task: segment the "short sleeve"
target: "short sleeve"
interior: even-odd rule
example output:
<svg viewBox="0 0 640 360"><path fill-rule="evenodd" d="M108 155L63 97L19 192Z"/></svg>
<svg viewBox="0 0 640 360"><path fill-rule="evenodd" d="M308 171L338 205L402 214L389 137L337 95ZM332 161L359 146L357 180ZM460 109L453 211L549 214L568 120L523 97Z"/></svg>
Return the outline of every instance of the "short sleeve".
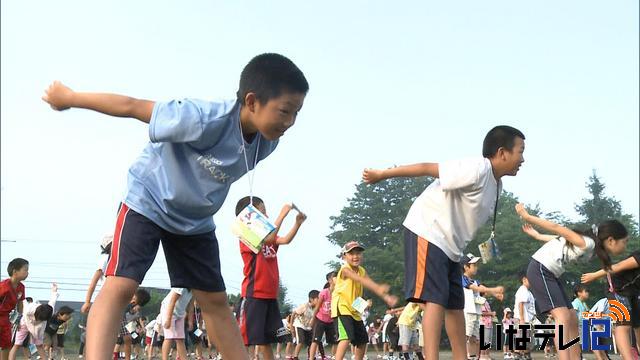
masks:
<svg viewBox="0 0 640 360"><path fill-rule="evenodd" d="M174 100L167 102L157 102L154 107L149 127L149 137L152 142L162 142L183 143L192 142L200 140L206 130L207 141L214 141L222 135L224 125L224 121L220 118L227 113L224 104L192 99L183 99L181 100Z"/></svg>
<svg viewBox="0 0 640 360"><path fill-rule="evenodd" d="M106 272L106 269L108 265L109 255L107 254L101 254L98 260L97 265L98 265L97 270L101 270L103 273L103 277Z"/></svg>
<svg viewBox="0 0 640 360"><path fill-rule="evenodd" d="M520 289L516 292L515 297L515 302L517 307L519 303L524 302L528 302L528 300L525 292L521 291L521 289Z"/></svg>
<svg viewBox="0 0 640 360"><path fill-rule="evenodd" d="M474 158L470 159L454 160L439 163L439 179L443 190L447 191L469 187L476 187L473 185L479 185L481 180L487 171L487 166L484 158Z"/></svg>
<svg viewBox="0 0 640 360"><path fill-rule="evenodd" d="M585 236L583 236L583 238L585 242L585 248L583 249L581 249L581 253L584 254L592 254L595 247L595 243L593 239L589 237Z"/></svg>
<svg viewBox="0 0 640 360"><path fill-rule="evenodd" d="M640 251L634 251L631 256L635 259L639 266L640 266Z"/></svg>
<svg viewBox="0 0 640 360"><path fill-rule="evenodd" d="M181 296L183 295L185 288L171 288L171 291Z"/></svg>
<svg viewBox="0 0 640 360"><path fill-rule="evenodd" d="M21 283L20 283L18 288L19 290L19 298L16 300L21 301L22 301L26 299L25 292L25 286Z"/></svg>

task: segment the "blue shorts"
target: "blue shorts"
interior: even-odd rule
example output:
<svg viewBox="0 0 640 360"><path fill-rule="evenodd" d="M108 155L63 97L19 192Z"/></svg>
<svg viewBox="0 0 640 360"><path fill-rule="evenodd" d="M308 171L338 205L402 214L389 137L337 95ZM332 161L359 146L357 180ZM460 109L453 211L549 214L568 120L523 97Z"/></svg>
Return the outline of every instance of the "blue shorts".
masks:
<svg viewBox="0 0 640 360"><path fill-rule="evenodd" d="M534 259L531 259L527 269L527 278L530 285L529 289L535 298L535 306L537 314L545 314L556 308L564 307L565 308L573 309L571 303L567 297L560 281L555 275L542 264Z"/></svg>
<svg viewBox="0 0 640 360"><path fill-rule="evenodd" d="M213 231L202 234L190 235L180 235L171 233L163 229L144 216L129 208L126 204L122 204L119 210L112 244L112 248L105 276L117 276L129 278L141 283L146 273L154 262L160 243L162 243L172 287L194 289L212 292L220 292L225 290L224 282L221 274L218 243Z"/></svg>
<svg viewBox="0 0 640 360"><path fill-rule="evenodd" d="M464 296L462 284L462 272L460 264L451 260L441 249L405 228L404 233L405 268L405 296L408 302L426 303L426 302L438 304L450 310L464 310Z"/></svg>

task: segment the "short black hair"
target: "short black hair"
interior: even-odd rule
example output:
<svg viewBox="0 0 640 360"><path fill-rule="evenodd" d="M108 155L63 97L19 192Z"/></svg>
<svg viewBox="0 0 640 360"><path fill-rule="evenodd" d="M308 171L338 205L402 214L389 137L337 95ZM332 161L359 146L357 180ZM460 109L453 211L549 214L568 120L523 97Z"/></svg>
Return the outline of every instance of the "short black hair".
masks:
<svg viewBox="0 0 640 360"><path fill-rule="evenodd" d="M524 278L527 278L528 281L528 279L526 271L523 270L518 273L518 278L522 283L522 279Z"/></svg>
<svg viewBox="0 0 640 360"><path fill-rule="evenodd" d="M501 125L493 128L487 133L483 142L483 150L482 148L483 157L490 158L494 156L501 147L510 151L513 149L515 142L515 138L518 137L524 140L525 138L524 134L519 130L510 126L505 125Z"/></svg>
<svg viewBox="0 0 640 360"><path fill-rule="evenodd" d="M74 312L74 310L68 306L63 306L58 310L57 314L61 315L70 314Z"/></svg>
<svg viewBox="0 0 640 360"><path fill-rule="evenodd" d="M238 201L235 212L236 216L239 215L242 210L251 203L253 206L257 206L261 204L265 205L264 204L264 201L260 198L255 196L251 197L249 196L245 196Z"/></svg>
<svg viewBox="0 0 640 360"><path fill-rule="evenodd" d="M302 71L289 59L282 55L274 53L265 53L256 56L245 66L241 74L237 96L239 103L244 105L245 98L248 93L253 92L260 103L265 104L268 100L279 97L285 92L305 94L309 91L309 85Z"/></svg>
<svg viewBox="0 0 640 360"><path fill-rule="evenodd" d="M53 307L47 304L42 304L38 306L34 312L34 316L37 321L46 321L50 319L52 317L53 313Z"/></svg>
<svg viewBox="0 0 640 360"><path fill-rule="evenodd" d="M145 306L150 300L150 296L149 292L144 289L140 288L138 288L135 293L136 299L136 304L141 306Z"/></svg>
<svg viewBox="0 0 640 360"><path fill-rule="evenodd" d="M22 258L16 258L12 260L8 263L7 269L8 275L11 277L15 271L19 271L21 269L25 266L29 264L30 263L26 260Z"/></svg>
<svg viewBox="0 0 640 360"><path fill-rule="evenodd" d="M576 284L574 288L574 295L577 297L580 292L587 290L587 287L585 285L581 284Z"/></svg>
<svg viewBox="0 0 640 360"><path fill-rule="evenodd" d="M332 271L326 274L326 278L327 282L330 278L334 277L337 277L337 273L336 271Z"/></svg>
<svg viewBox="0 0 640 360"><path fill-rule="evenodd" d="M33 298L31 297L26 297L25 300L29 303L33 302Z"/></svg>
<svg viewBox="0 0 640 360"><path fill-rule="evenodd" d="M319 297L319 291L317 290L311 290L308 294L309 299L315 299Z"/></svg>

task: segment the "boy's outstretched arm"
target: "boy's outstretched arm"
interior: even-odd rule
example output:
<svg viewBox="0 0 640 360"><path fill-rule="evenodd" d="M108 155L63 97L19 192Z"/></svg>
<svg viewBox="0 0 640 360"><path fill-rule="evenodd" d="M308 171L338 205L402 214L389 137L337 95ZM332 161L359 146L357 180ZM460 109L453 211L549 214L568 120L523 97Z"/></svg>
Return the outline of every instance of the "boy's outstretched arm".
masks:
<svg viewBox="0 0 640 360"><path fill-rule="evenodd" d="M265 243L269 244L273 244L275 243L283 221L284 221L284 219L289 213L292 209L292 207L290 204L286 204L282 207L281 211L278 216L274 222L275 227L276 226L275 230L270 233L265 240Z"/></svg>
<svg viewBox="0 0 640 360"><path fill-rule="evenodd" d="M281 245L286 245L290 243L296 235L300 227L307 217L304 213L298 213L296 217L295 223L291 230L284 237L278 238L277 237L276 244Z"/></svg>
<svg viewBox="0 0 640 360"><path fill-rule="evenodd" d="M62 111L71 108L83 108L118 117L127 117L134 118L146 123L150 122L153 109L155 102L147 100L138 99L122 95L103 93L98 93L76 92L58 81L54 81L45 91L45 95L41 99L48 103L54 110Z"/></svg>
<svg viewBox="0 0 640 360"><path fill-rule="evenodd" d="M86 293L85 303L82 305L81 309L81 313L86 314L89 312L91 305L91 299L96 287L97 283L103 275L103 273L101 269L97 269L99 270L96 270L92 278Z"/></svg>
<svg viewBox="0 0 640 360"><path fill-rule="evenodd" d="M390 286L386 284L379 284L374 281L367 275L361 276L357 273L349 268L344 268L342 271L342 275L346 277L362 284L366 288L370 290L385 301L389 306L394 306L398 300L396 296L388 294Z"/></svg>
<svg viewBox="0 0 640 360"><path fill-rule="evenodd" d="M175 292L171 291L171 297L167 306L166 312L165 312L163 320L163 327L166 329L170 329L171 325L173 314L177 300L181 297L181 295Z"/></svg>
<svg viewBox="0 0 640 360"><path fill-rule="evenodd" d="M373 184L386 179L397 177L417 177L428 176L438 178L439 176L439 167L438 163L417 163L419 164L406 165L385 169L364 169L362 177L363 181L368 184Z"/></svg>

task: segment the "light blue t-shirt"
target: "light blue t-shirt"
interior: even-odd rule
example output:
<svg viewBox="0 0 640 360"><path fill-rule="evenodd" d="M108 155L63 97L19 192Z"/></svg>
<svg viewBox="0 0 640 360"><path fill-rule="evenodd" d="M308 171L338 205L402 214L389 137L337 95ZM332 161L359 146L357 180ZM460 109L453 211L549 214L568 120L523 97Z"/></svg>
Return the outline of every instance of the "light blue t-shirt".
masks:
<svg viewBox="0 0 640 360"><path fill-rule="evenodd" d="M213 102L191 99L155 103L149 126L150 142L129 170L127 192L124 201L131 209L145 216L167 231L178 234L200 234L216 229L212 217L222 205L232 184L247 172L242 146L244 141L249 169L253 169L257 150L259 161L267 157L277 146L277 141L269 141L258 133L249 144L242 139L239 120L240 104L234 101Z"/></svg>

